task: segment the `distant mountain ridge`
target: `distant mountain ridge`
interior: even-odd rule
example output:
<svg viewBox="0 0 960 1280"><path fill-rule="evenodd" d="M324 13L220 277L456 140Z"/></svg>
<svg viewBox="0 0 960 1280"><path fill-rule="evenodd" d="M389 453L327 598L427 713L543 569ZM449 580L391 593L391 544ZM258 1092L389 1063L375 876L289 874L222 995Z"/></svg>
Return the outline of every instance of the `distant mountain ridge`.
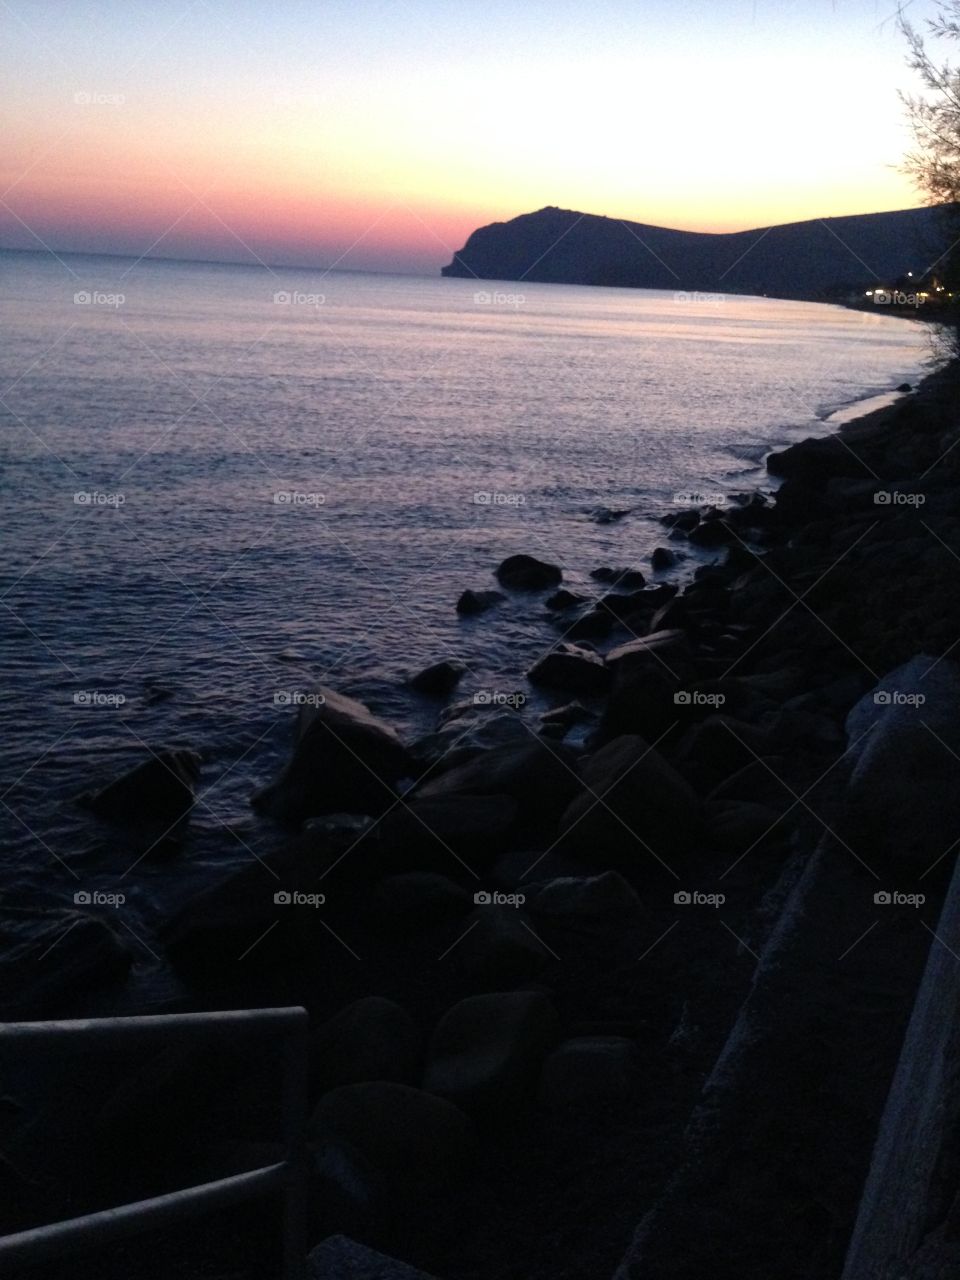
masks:
<svg viewBox="0 0 960 1280"><path fill-rule="evenodd" d="M834 298L871 284L889 283L911 271L919 279L930 269L949 244L944 207L932 207L804 221L733 233L707 233L684 231L548 207L501 223L493 223L475 230L441 275L452 277L767 295L808 300Z"/></svg>

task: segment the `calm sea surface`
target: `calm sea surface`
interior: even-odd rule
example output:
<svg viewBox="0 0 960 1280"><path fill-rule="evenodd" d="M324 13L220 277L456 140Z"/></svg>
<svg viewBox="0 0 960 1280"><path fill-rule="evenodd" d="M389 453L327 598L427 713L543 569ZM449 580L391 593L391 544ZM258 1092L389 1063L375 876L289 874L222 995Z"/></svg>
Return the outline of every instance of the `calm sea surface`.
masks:
<svg viewBox="0 0 960 1280"><path fill-rule="evenodd" d="M748 298L678 301L669 293L125 260L0 253L0 432L4 538L0 693L8 726L0 744L8 901L70 899L78 881L108 884L125 866L106 833L71 803L71 795L145 758L144 744L192 746L204 755L203 795L193 821L199 837L187 875L199 878L220 855L202 836L231 821L251 846L270 835L249 812L247 798L289 749L291 711L274 698L321 681L364 698L411 734L432 727L437 710L404 689L404 678L433 659L457 655L470 666L461 691L524 689L523 672L547 645L540 601L519 598L477 620L458 620L453 606L462 589L494 587L491 571L502 557L521 550L561 564L574 590L601 564L639 565L665 537L656 520L682 491L732 492L765 480L758 467L768 450L817 431L835 409L917 378L929 353L925 326L831 307ZM142 867L124 880L129 898L149 915L171 870ZM630 509L617 523L597 523L598 510Z"/></svg>

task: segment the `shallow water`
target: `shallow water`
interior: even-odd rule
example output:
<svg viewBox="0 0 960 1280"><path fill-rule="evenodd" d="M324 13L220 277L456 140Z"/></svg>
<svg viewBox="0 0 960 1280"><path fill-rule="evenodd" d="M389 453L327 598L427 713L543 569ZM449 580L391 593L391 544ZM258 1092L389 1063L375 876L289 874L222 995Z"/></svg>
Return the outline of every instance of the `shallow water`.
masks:
<svg viewBox="0 0 960 1280"><path fill-rule="evenodd" d="M470 667L462 691L524 689L523 673L550 641L539 600L518 598L480 619L459 621L452 606L462 589L494 586L490 571L506 555L522 550L563 565L569 586L587 586L589 570L604 563L642 566L665 532L655 521L683 492L732 492L766 480L759 466L766 451L812 433L834 410L917 378L930 351L924 325L838 308L751 298L677 302L672 293L401 277L0 253L0 450L5 528L0 694L11 730L2 743L9 901L69 901L78 884L123 882L135 907L150 916L170 889L171 871L143 865L126 875L122 843L71 804L71 795L144 758L144 745L186 745L204 753L204 788L194 826L211 834L223 820L241 824L250 847L271 836L248 812L248 796L288 749L291 713L276 697L322 681L364 697L410 732L432 726L437 708L403 689L403 678L435 658L459 655ZM212 838L176 877L178 892L223 857ZM603 508L630 510L616 523L596 523Z"/></svg>

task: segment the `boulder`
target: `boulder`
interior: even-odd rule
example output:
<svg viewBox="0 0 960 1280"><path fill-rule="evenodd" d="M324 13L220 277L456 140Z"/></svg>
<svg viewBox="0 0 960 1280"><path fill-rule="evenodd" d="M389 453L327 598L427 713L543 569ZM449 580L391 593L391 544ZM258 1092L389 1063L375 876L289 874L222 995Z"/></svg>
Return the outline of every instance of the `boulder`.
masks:
<svg viewBox="0 0 960 1280"><path fill-rule="evenodd" d="M459 597L456 604L456 612L462 616L473 616L485 612L506 598L500 591L490 590L475 592L467 588Z"/></svg>
<svg viewBox="0 0 960 1280"><path fill-rule="evenodd" d="M200 757L196 752L179 749L162 750L99 790L85 793L78 798L82 805L99 816L117 822L138 824L144 822L156 823L172 826L185 819L193 806L195 787L199 777Z"/></svg>
<svg viewBox="0 0 960 1280"><path fill-rule="evenodd" d="M547 747L541 739L531 735L526 742L492 749L459 766L431 778L419 787L411 803L442 798L466 796L511 797L517 802L519 821L528 818L542 821L557 817L578 787L575 755L561 744Z"/></svg>
<svg viewBox="0 0 960 1280"><path fill-rule="evenodd" d="M386 877L375 885L372 897L372 911L378 923L394 933L418 933L459 920L470 910L472 899L465 889L447 876L433 872L415 871Z"/></svg>
<svg viewBox="0 0 960 1280"><path fill-rule="evenodd" d="M779 821L782 815L766 805L743 800L719 800L705 805L704 819L711 843L729 853L742 853L756 845L772 842L787 835L790 829L788 823ZM802 816L802 806L798 806L798 816Z"/></svg>
<svg viewBox="0 0 960 1280"><path fill-rule="evenodd" d="M547 608L559 611L566 610L586 602L586 597L571 592L565 588L561 588L549 596L544 602Z"/></svg>
<svg viewBox="0 0 960 1280"><path fill-rule="evenodd" d="M641 588L645 585L645 576L640 570L628 568L616 568L604 566L591 571L590 577L596 581L613 585L624 590L633 590Z"/></svg>
<svg viewBox="0 0 960 1280"><path fill-rule="evenodd" d="M957 784L960 753L960 667L952 661L920 654L885 676L875 689L857 701L845 722L850 745L844 759L849 774L837 827L840 835L869 866L879 857L906 868L923 871L937 862L952 845L960 826L960 788Z"/></svg>
<svg viewBox="0 0 960 1280"><path fill-rule="evenodd" d="M565 729L592 719L592 713L579 702L573 701L551 709L541 714L540 719L543 725L559 725Z"/></svg>
<svg viewBox="0 0 960 1280"><path fill-rule="evenodd" d="M617 871L607 871L593 877L562 876L538 885L527 893L527 909L536 914L551 916L577 916L592 917L634 911L640 908L640 899L631 885Z"/></svg>
<svg viewBox="0 0 960 1280"><path fill-rule="evenodd" d="M677 723L679 709L675 701L678 684L676 678L657 662L652 665L634 667L624 663L614 674L611 691L604 708L596 737L597 744L625 734L639 734L650 741L656 741Z"/></svg>
<svg viewBox="0 0 960 1280"><path fill-rule="evenodd" d="M378 1080L410 1085L418 1083L423 1049L422 1037L416 1024L406 1010L392 1000L369 996L348 1005L314 1031L310 1038L310 1065L313 1088L319 1093L344 1085Z"/></svg>
<svg viewBox="0 0 960 1280"><path fill-rule="evenodd" d="M539 1088L539 1102L549 1109L580 1105L625 1101L636 1092L639 1080L639 1056L635 1043L623 1036L584 1036L567 1040L557 1047L544 1061Z"/></svg>
<svg viewBox="0 0 960 1280"><path fill-rule="evenodd" d="M307 1134L314 1143L342 1145L357 1152L373 1173L383 1199L393 1199L395 1206L415 1204L423 1198L441 1194L464 1180L476 1156L476 1133L470 1120L454 1104L438 1096L397 1082L373 1081L344 1085L323 1095L311 1117Z"/></svg>
<svg viewBox="0 0 960 1280"><path fill-rule="evenodd" d="M545 1055L557 1039L560 1021L552 1002L542 992L524 991L476 995L460 1001L444 1014L430 1039L425 1077L425 1088L464 1107L467 1111L485 1111L514 1106L524 1101L534 1091Z"/></svg>
<svg viewBox="0 0 960 1280"><path fill-rule="evenodd" d="M158 939L177 971L200 974L228 970L244 972L273 963L292 941L289 925L297 923L290 904L276 901L275 894L289 891L289 885L258 863L244 868L209 885L192 897L163 923L158 932Z"/></svg>
<svg viewBox="0 0 960 1280"><path fill-rule="evenodd" d="M677 562L678 558L675 552L668 548L660 546L654 549L651 555L651 565L654 570L658 572L666 570L675 566Z"/></svg>
<svg viewBox="0 0 960 1280"><path fill-rule="evenodd" d="M444 660L427 667L410 680L410 687L420 693L434 697L447 697L453 692L466 670L466 665L458 661Z"/></svg>
<svg viewBox="0 0 960 1280"><path fill-rule="evenodd" d="M593 651L584 647L564 642L549 652L534 665L528 673L528 679L535 685L557 688L576 695L589 696L601 693L609 686L610 676L601 657Z"/></svg>
<svg viewBox="0 0 960 1280"><path fill-rule="evenodd" d="M439 776L409 800L393 809L382 821L380 826L384 865L398 870L421 869L453 873L463 869L462 858L469 864L479 859L487 864L504 848L518 815L518 800L504 791L477 795L466 789L471 779L476 783L483 771L469 762ZM450 778L455 783L449 791L443 784ZM435 793L427 793L430 786L436 786ZM520 750L528 751L526 742Z"/></svg>
<svg viewBox="0 0 960 1280"><path fill-rule="evenodd" d="M256 810L281 821L298 823L318 814L341 812L379 816L396 801L395 783L410 771L409 755L395 730L358 701L322 687L315 692L315 704L300 707L293 756L276 781L257 793L251 802Z"/></svg>
<svg viewBox="0 0 960 1280"><path fill-rule="evenodd" d="M13 1014L19 1011L35 1018L39 1011L60 1009L60 1002L86 994L89 990L121 983L125 980L133 962L132 937L123 935L110 917L117 909L106 907L94 911L50 908L43 911L4 906L0 918L0 1010Z"/></svg>
<svg viewBox="0 0 960 1280"><path fill-rule="evenodd" d="M623 668L658 667L669 670L687 657L689 648L684 632L678 629L656 631L641 638L630 641L611 650L606 656L606 664L609 670L615 674Z"/></svg>
<svg viewBox="0 0 960 1280"><path fill-rule="evenodd" d="M520 554L511 556L502 561L496 571L496 576L501 585L513 590L534 591L559 586L562 580L562 571L558 566L541 561L529 555Z"/></svg>
<svg viewBox="0 0 960 1280"><path fill-rule="evenodd" d="M634 870L657 859L662 862L678 852L688 851L700 836L699 800L689 785L666 760L639 735L627 735L608 742L581 767L585 790L571 802L560 821L560 847L595 864L607 859L607 866Z"/></svg>
<svg viewBox="0 0 960 1280"><path fill-rule="evenodd" d="M329 1237L311 1251L308 1257L307 1280L434 1280L428 1274L407 1264L369 1248L342 1234L337 1234Z"/></svg>
<svg viewBox="0 0 960 1280"><path fill-rule="evenodd" d="M547 949L533 931L528 920L517 906L490 904L477 906L469 918L455 925L459 933L452 940L448 959L474 982L485 986L512 987L533 978L552 957Z"/></svg>

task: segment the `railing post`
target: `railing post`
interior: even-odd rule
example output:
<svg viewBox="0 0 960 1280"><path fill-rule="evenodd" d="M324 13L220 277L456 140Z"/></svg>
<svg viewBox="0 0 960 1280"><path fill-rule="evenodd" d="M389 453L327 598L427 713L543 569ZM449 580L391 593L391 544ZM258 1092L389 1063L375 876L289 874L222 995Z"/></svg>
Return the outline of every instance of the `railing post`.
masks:
<svg viewBox="0 0 960 1280"><path fill-rule="evenodd" d="M302 1018L286 1037L284 1047L283 1108L283 1135L286 1146L288 1173L283 1206L283 1234L284 1280L305 1280L308 1232L309 1174L308 1152L305 1137L308 1114L308 1047L309 1025L308 1016L304 1010Z"/></svg>

